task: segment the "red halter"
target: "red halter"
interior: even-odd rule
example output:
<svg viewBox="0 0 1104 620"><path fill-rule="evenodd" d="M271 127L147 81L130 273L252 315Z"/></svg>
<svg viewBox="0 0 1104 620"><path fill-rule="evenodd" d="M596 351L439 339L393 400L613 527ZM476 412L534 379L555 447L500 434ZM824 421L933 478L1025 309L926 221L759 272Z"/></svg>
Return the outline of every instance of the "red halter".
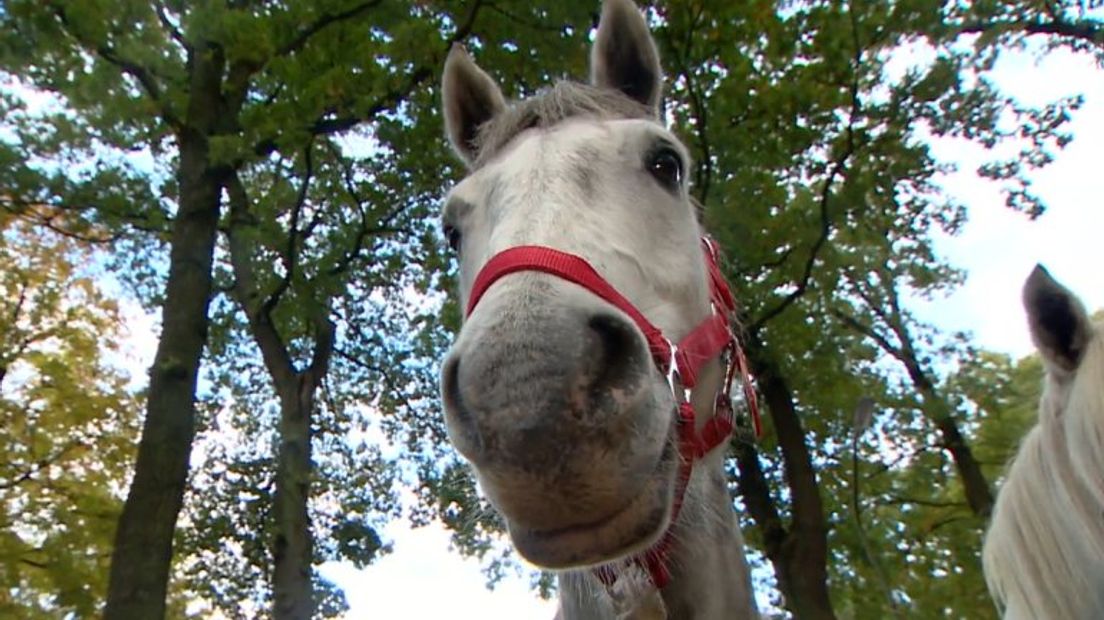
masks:
<svg viewBox="0 0 1104 620"><path fill-rule="evenodd" d="M666 376L678 404L678 424L680 460L671 524L677 519L694 462L727 440L734 426L731 398L731 386L736 374L740 375L756 438L762 433L755 392L751 385L747 362L732 325L736 308L730 289L720 270L718 249L711 239L703 237L702 242L709 275L712 313L675 345L586 261L580 257L543 246L517 246L503 251L491 258L476 277L465 313L469 316L489 287L503 276L520 271L536 271L546 273L580 285L627 314L644 334L657 369ZM696 416L689 394L696 384L703 365L727 352L728 356L725 377L715 399L714 413L699 432L696 428ZM673 539L670 525L662 538L651 548L626 562L636 564L646 571L657 588L664 588L671 578L665 562ZM595 570L596 576L609 587L616 579L616 572L608 565Z"/></svg>

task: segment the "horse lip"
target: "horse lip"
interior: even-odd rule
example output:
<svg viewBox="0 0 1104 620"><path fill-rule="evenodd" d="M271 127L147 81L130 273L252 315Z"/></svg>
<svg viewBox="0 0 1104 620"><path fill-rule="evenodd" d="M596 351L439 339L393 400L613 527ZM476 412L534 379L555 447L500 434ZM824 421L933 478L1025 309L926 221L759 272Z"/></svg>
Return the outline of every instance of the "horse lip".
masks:
<svg viewBox="0 0 1104 620"><path fill-rule="evenodd" d="M630 500L608 515L599 518L592 521L556 528L543 530L535 529L527 530L528 534L535 538L546 540L552 539L576 533L582 533L588 531L597 529L604 525L608 524L628 510L632 505L634 501Z"/></svg>
<svg viewBox="0 0 1104 620"><path fill-rule="evenodd" d="M633 499L619 511L607 518L586 524L570 526L556 530L539 531L508 528L515 547L521 555L534 564L547 569L566 569L597 565L636 553L653 544L665 529L668 510L667 502L644 500L638 497ZM654 488L644 493L650 496L661 494ZM639 517L629 520L628 513L640 513ZM629 521L625 527L621 526L621 521ZM640 506L646 502L652 504Z"/></svg>
<svg viewBox="0 0 1104 620"><path fill-rule="evenodd" d="M564 569L597 565L647 549L669 528L671 502L670 491L675 483L674 477L666 475L672 463L677 463L676 444L668 437L658 460L652 477L644 488L619 508L606 515L590 521L551 529L529 529L506 520L515 547L521 555L534 564L549 569Z"/></svg>

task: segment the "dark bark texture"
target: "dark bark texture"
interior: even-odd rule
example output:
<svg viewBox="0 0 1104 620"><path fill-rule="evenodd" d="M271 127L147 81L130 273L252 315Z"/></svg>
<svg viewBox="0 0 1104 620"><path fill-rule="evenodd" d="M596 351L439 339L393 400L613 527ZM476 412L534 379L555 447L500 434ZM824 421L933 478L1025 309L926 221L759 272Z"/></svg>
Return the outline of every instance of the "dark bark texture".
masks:
<svg viewBox="0 0 1104 620"><path fill-rule="evenodd" d="M248 318L251 333L262 353L262 358L280 401L279 440L273 509L273 617L279 620L311 619L315 608L312 582L313 560L313 542L309 513L310 480L313 470L311 459L312 419L317 392L327 372L333 348L334 328L322 304L315 315L314 351L308 367L298 371L285 342L272 320L271 310L288 285L287 280L266 296L258 290L251 249L241 232L251 224L249 196L240 179L235 174L227 185L231 211L229 245L235 281L234 295ZM289 278L295 267L293 259L289 256Z"/></svg>
<svg viewBox="0 0 1104 620"><path fill-rule="evenodd" d="M784 477L792 499L792 518L788 526L783 520L770 493L769 483L762 469L756 446L749 444L740 444L737 449L738 481L741 494L750 513L762 531L765 552L773 565L786 606L798 620L835 620L828 588L827 571L828 548L826 520L815 469L791 388L775 364L764 357L762 349L757 347L750 351L750 359L773 424L782 458Z"/></svg>
<svg viewBox="0 0 1104 620"><path fill-rule="evenodd" d="M170 265L162 311L162 331L150 376L147 406L134 475L116 532L104 618L110 620L158 619L164 616L175 526L183 500L196 417L194 402L198 370L207 334L207 315L212 283L212 266L224 174L209 165L208 141L221 109L220 83L223 66L219 53L193 53L189 61L191 96L186 125L179 134L180 162L178 171L179 207L171 229Z"/></svg>

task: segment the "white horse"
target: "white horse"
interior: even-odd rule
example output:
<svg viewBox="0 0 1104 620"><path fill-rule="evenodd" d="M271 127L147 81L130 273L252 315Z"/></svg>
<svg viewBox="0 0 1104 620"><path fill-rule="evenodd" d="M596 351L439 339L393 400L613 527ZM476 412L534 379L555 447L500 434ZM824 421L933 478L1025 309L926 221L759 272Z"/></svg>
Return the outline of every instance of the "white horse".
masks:
<svg viewBox="0 0 1104 620"><path fill-rule="evenodd" d="M1027 434L1009 468L984 543L983 561L987 582L1006 619L1083 620L1104 618L1104 338L1101 324L1093 325L1081 302L1039 266L1025 282L1023 295L1031 333L1047 371L1037 425Z"/></svg>
<svg viewBox="0 0 1104 620"><path fill-rule="evenodd" d="M688 151L658 119L662 82L658 53L642 16L631 0L606 0L591 55L591 84L561 82L534 97L508 105L494 81L458 46L449 55L443 77L443 108L449 140L469 168L469 175L450 192L443 211L444 229L458 256L460 298L470 312L442 367L442 394L450 439L473 466L484 492L503 516L516 550L534 564L559 572L560 619L631 618L734 619L757 617L744 550L722 466L729 427L721 425L732 371L723 364L739 353L726 319L716 320L726 287L718 283L712 247L703 259L702 234L686 184ZM722 335L724 350L693 358L705 341L692 334L696 327Z"/></svg>

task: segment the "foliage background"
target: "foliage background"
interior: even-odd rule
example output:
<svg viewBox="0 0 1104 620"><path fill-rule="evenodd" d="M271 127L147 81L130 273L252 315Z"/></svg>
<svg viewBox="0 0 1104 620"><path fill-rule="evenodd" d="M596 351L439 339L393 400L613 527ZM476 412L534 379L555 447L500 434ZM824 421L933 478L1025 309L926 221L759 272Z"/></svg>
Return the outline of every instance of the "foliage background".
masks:
<svg viewBox="0 0 1104 620"><path fill-rule="evenodd" d="M170 613L263 616L273 597L273 539L283 531L272 506L283 432L280 382L263 356L266 321L298 373L325 344L319 325L333 325L333 353L310 409L310 565L339 561L363 567L390 550L381 528L396 519L444 522L461 550L481 556L494 579L513 569L494 541L499 526L445 442L435 401L435 362L457 322L434 218L437 199L459 172L440 139L435 80L448 43L461 34L481 64L519 96L564 73L580 76L597 7L536 8L524 2L216 3L189 10L175 3L90 2L4 4L0 59L6 82L0 150L0 202L11 249L6 276L43 246L57 265L32 269L47 296L85 289L103 311L23 372L55 392L13 391L5 429L40 428L40 438L93 433L102 463L74 461L51 476L42 465L65 441L4 435L14 457L0 481L8 528L2 559L19 614L88 613L103 601L103 570L122 482L142 398L104 372L65 379L62 365L93 369L119 318L91 283L69 284L65 274L94 250L140 303L153 311L163 302L171 227L181 219L176 182L185 136L172 123L195 94L168 24L217 44L232 66L264 65L243 93L244 111L209 136L211 169L229 175L219 195L207 343L201 368L196 439L176 547ZM744 301L761 390L771 387L767 440L733 446L733 493L761 568L774 603L801 617L993 617L975 560L987 497L1008 452L1031 415L1036 366L979 350L968 338L930 323L913 309L958 287L965 275L936 251L936 240L959 233L969 212L939 185L950 158L930 150L933 138L991 147L979 172L1005 190L1009 208L1034 217L1044 208L1029 181L1068 141L1067 123L1080 98L1027 102L1011 98L987 77L997 57L1011 50L1100 56L1099 17L1077 2L745 2L726 6L674 0L649 9L671 84L667 111L696 155L693 187L730 259L729 270ZM341 591L311 569L318 615L338 615L345 605ZM280 42L332 15L344 15L284 58ZM874 403L875 425L854 435L853 412L865 399ZM85 502L95 506L101 527L64 527ZM965 445L983 485L962 485ZM62 497L52 488L68 476L88 497ZM812 571L809 588L775 577L796 569ZM54 93L45 108L26 103L32 89ZM229 192L235 178L248 196L235 204ZM952 430L962 437L958 451L945 449ZM151 90L131 60L163 87ZM48 518L58 522L57 533L36 532ZM4 334L18 336L19 321L8 321ZM234 263L235 238L248 256Z"/></svg>

